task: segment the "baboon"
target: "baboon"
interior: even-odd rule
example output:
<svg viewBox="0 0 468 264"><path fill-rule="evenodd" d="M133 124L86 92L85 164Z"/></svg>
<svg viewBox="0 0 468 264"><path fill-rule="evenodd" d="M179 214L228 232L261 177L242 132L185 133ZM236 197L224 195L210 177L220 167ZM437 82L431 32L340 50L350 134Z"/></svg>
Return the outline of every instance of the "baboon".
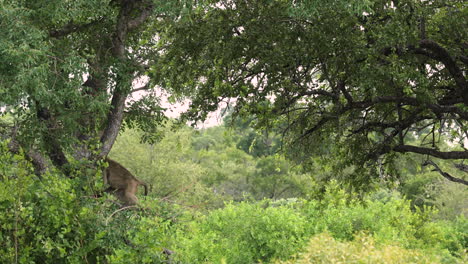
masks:
<svg viewBox="0 0 468 264"><path fill-rule="evenodd" d="M140 181L127 170L127 169L117 162L108 158L105 160L108 162L109 166L104 170L103 175L104 184L108 184L111 186L104 191L109 192L113 192L121 202L122 201L125 205L134 205L138 203L138 199L136 195L139 185L143 185L145 190L144 194L147 195L148 191L148 187L145 183Z"/></svg>

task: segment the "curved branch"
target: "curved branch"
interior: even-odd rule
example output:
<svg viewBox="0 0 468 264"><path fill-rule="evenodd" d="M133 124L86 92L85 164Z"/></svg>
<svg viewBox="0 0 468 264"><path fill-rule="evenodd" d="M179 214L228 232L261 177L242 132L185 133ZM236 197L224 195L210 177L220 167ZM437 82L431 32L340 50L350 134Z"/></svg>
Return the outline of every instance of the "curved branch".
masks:
<svg viewBox="0 0 468 264"><path fill-rule="evenodd" d="M465 77L464 72L457 64L454 58L452 58L447 50L434 41L427 39L422 39L419 44L419 49L413 46L409 46L409 49L414 51L416 54L420 54L432 59L439 61L443 63L445 67L453 78L456 84L459 89L459 93L463 99L465 104L468 104L468 83ZM460 57L456 58L459 59L466 64L466 57Z"/></svg>
<svg viewBox="0 0 468 264"><path fill-rule="evenodd" d="M147 83L147 84L141 87L136 88L130 91L132 92L129 93L134 93L140 91L145 91L149 89L150 87L149 83Z"/></svg>
<svg viewBox="0 0 468 264"><path fill-rule="evenodd" d="M434 41L428 39L420 40L420 47L427 49L431 51L430 55L434 59L441 61L446 67L455 80L457 84L463 91L467 91L468 85L463 73L456 63L454 59L450 55L447 50L442 47Z"/></svg>
<svg viewBox="0 0 468 264"><path fill-rule="evenodd" d="M431 165L434 167L434 171L436 171L440 173L443 177L450 181L463 184L466 185L468 185L468 181L458 178L452 176L448 173L441 170L437 164L430 160L428 160L423 163L423 166Z"/></svg>
<svg viewBox="0 0 468 264"><path fill-rule="evenodd" d="M455 168L456 168L464 172L468 173L468 165L466 165L461 163L459 164L454 164Z"/></svg>

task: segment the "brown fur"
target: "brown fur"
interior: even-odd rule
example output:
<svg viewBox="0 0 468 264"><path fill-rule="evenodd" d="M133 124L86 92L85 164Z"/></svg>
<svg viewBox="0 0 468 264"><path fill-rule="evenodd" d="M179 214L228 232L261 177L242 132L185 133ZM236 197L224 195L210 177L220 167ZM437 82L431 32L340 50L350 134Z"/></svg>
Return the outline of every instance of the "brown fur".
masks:
<svg viewBox="0 0 468 264"><path fill-rule="evenodd" d="M147 185L139 180L128 171L127 169L117 162L108 158L106 160L109 165L104 171L103 176L104 184L108 184L111 186L105 190L108 192L113 192L121 202L122 201L125 205L134 205L138 203L138 199L136 195L139 185L143 185L145 190L145 195L147 195L148 191Z"/></svg>

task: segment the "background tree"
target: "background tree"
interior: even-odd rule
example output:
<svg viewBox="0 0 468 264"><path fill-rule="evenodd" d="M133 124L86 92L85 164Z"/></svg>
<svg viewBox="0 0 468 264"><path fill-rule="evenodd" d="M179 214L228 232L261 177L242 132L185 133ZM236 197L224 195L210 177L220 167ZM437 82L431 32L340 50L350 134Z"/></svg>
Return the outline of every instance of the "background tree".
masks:
<svg viewBox="0 0 468 264"><path fill-rule="evenodd" d="M234 135L237 137L237 142L236 146L253 156L258 157L272 155L280 151L282 146L281 141L281 135L277 134L280 132L279 126L268 128L261 131L255 129L257 120L254 115L243 117L242 118L233 116L233 113L229 113L224 119L224 124L233 128Z"/></svg>
<svg viewBox="0 0 468 264"><path fill-rule="evenodd" d="M193 101L186 116L192 119L204 119L207 113L223 102L235 101L235 112L253 114L259 119L258 123L267 126L286 121L285 140L293 146L292 156L304 161L313 154L335 148L342 162L338 168L356 165L353 181L357 183L368 183L371 175L381 175L379 168L391 169L397 153L415 153L427 157L427 164L449 180L466 184L466 172L459 170L456 177L438 168L439 159L458 161L458 168L464 168L463 161L468 158L466 146L468 111L468 89L466 77L467 57L467 30L466 3L456 0L445 1L385 0L373 1L361 0L349 2L344 0L326 1L309 0L299 1L236 1L211 1L191 14L189 19L173 24L163 37L164 45L172 47L161 60L166 66L152 70L154 74L166 76L160 83L179 89L191 88Z"/></svg>

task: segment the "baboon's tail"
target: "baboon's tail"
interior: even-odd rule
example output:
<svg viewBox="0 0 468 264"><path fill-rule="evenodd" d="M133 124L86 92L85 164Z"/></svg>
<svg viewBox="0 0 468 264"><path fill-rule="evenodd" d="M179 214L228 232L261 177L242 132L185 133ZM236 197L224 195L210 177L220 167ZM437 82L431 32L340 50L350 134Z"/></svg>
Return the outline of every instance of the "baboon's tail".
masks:
<svg viewBox="0 0 468 264"><path fill-rule="evenodd" d="M140 182L140 183L144 188L144 195L147 196L148 192L148 187L146 183Z"/></svg>

